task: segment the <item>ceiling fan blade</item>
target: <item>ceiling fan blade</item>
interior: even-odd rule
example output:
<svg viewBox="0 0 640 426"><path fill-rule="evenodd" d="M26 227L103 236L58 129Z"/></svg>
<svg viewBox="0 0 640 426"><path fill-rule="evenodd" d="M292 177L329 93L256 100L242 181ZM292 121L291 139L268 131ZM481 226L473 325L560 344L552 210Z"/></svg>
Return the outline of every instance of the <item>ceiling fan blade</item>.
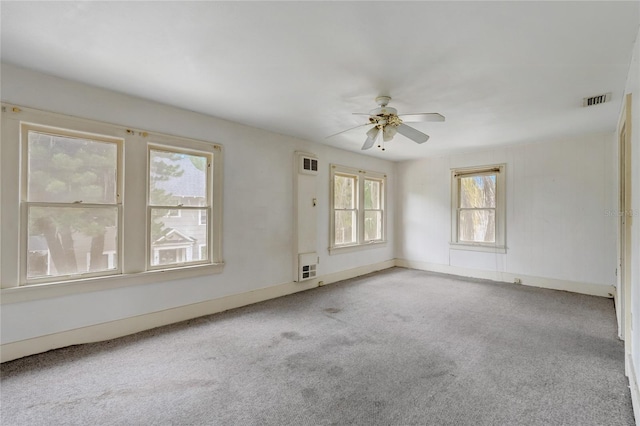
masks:
<svg viewBox="0 0 640 426"><path fill-rule="evenodd" d="M400 124L397 128L397 132L401 134L419 144L426 142L429 138L429 136L411 127L404 124Z"/></svg>
<svg viewBox="0 0 640 426"><path fill-rule="evenodd" d="M374 127L367 132L367 138L361 149L362 150L366 150L372 148L375 143L377 137L380 131L381 130L376 127Z"/></svg>
<svg viewBox="0 0 640 426"><path fill-rule="evenodd" d="M344 130L326 137L325 139L327 139L350 131L358 128L366 126L373 125L373 123L366 123Z"/></svg>
<svg viewBox="0 0 640 426"><path fill-rule="evenodd" d="M415 114L403 114L398 116L405 122L445 122L445 117L438 113L417 113Z"/></svg>

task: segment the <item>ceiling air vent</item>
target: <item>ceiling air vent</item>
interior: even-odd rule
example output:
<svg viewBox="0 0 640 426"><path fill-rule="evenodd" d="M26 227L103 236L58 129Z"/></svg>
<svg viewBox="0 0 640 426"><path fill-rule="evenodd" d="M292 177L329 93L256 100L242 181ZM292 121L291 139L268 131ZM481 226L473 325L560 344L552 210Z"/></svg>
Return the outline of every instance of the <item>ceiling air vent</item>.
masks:
<svg viewBox="0 0 640 426"><path fill-rule="evenodd" d="M611 93L605 93L607 94L603 94L586 98L583 98L583 107L586 107L601 104L606 102L610 100L611 96Z"/></svg>

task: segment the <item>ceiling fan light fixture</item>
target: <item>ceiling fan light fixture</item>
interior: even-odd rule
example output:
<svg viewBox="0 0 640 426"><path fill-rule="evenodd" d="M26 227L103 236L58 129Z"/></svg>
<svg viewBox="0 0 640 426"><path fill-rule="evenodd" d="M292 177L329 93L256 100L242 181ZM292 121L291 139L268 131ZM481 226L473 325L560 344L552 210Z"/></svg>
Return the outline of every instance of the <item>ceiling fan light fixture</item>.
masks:
<svg viewBox="0 0 640 426"><path fill-rule="evenodd" d="M379 131L379 130L377 126L374 126L368 131L366 133L368 137L373 139L375 140Z"/></svg>
<svg viewBox="0 0 640 426"><path fill-rule="evenodd" d="M392 125L388 125L384 127L383 132L383 139L386 143L387 142L393 139L397 132L397 127Z"/></svg>

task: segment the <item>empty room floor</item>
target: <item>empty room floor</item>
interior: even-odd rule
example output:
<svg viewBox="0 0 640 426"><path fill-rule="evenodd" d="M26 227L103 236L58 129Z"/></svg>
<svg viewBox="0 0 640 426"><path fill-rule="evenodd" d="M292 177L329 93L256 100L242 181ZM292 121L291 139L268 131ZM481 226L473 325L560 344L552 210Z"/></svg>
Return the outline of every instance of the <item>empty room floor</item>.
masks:
<svg viewBox="0 0 640 426"><path fill-rule="evenodd" d="M269 301L109 341L60 349L2 364L1 421L3 425L343 425L634 425L631 401L624 372L623 343L617 339L613 302L609 299L516 285L466 279L401 268L395 268Z"/></svg>

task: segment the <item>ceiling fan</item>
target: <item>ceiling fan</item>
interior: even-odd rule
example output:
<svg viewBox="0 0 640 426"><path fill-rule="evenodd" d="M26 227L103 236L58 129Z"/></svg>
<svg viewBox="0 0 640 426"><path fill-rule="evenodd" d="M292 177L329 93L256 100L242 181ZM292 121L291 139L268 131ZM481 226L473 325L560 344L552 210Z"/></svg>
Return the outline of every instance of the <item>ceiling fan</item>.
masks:
<svg viewBox="0 0 640 426"><path fill-rule="evenodd" d="M361 127L373 125L373 127L366 132L367 137L361 149L366 150L374 146L379 135L382 134L383 142L387 142L393 139L397 132L419 144L426 142L429 138L429 136L403 123L406 122L443 122L446 118L438 113L428 113L408 114L398 115L396 109L387 106L391 99L389 96L379 96L375 100L379 107L372 110L368 113L353 113L356 115L369 115L369 122L330 136L331 137ZM379 145L383 151L385 149L383 145Z"/></svg>

